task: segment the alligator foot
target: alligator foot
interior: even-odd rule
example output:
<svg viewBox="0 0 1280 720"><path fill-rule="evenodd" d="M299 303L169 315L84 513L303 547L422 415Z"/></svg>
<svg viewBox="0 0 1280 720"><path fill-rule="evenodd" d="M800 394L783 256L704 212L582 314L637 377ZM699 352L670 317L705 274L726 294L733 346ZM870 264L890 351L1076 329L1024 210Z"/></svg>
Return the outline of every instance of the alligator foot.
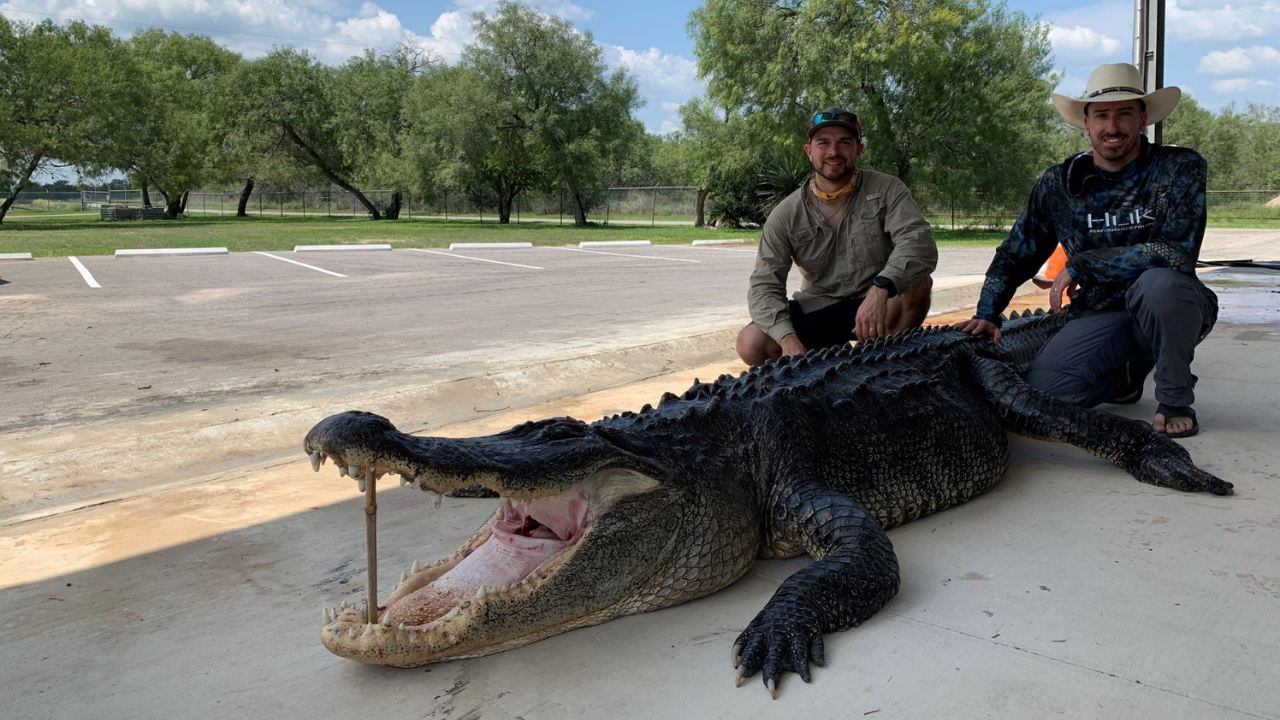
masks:
<svg viewBox="0 0 1280 720"><path fill-rule="evenodd" d="M1140 450L1130 471L1139 481L1187 492L1209 492L1216 495L1224 496L1233 494L1233 484L1202 470L1195 466L1188 452L1179 444L1153 430L1155 437Z"/></svg>
<svg viewBox="0 0 1280 720"><path fill-rule="evenodd" d="M784 671L796 672L807 683L811 678L809 663L819 666L824 664L824 644L818 619L821 615L802 601L768 604L737 639L733 647L731 661L738 671L734 686L740 686L743 678L752 676L758 671L762 671L762 679L772 698L777 699L777 685Z"/></svg>

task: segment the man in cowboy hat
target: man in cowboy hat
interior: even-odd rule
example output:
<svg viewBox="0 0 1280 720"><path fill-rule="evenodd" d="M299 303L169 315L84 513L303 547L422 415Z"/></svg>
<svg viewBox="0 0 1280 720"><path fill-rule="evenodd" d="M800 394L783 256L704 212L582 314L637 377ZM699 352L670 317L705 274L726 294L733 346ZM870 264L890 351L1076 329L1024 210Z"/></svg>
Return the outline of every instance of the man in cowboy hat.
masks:
<svg viewBox="0 0 1280 720"><path fill-rule="evenodd" d="M814 175L772 210L763 228L756 264L750 280L748 296L751 321L738 335L737 350L742 360L752 366L786 355L798 355L814 349L879 337L921 325L928 312L932 283L929 276L937 265L938 252L931 231L904 184L894 176L857 168L856 163L865 148L856 114L834 106L816 113L810 122L805 150L814 168ZM801 288L789 302L786 293L786 278L793 263L799 267L804 280Z"/></svg>
<svg viewBox="0 0 1280 720"><path fill-rule="evenodd" d="M1048 169L1037 182L1027 206L991 262L974 318L955 327L1000 341L1000 316L1017 288L1037 271L1060 242L1069 259L1048 292L1051 309L1061 311L1065 292L1072 318L1044 347L1027 371L1027 383L1061 400L1089 408L1103 402L1130 403L1140 400L1145 377L1154 366L1157 408L1152 427L1173 438L1194 435L1200 429L1193 409L1195 378L1190 369L1195 347L1212 328L1217 316L1217 297L1196 278L1194 270L1204 236L1206 162L1191 149L1153 145L1141 134L1144 127L1163 120L1176 106L1181 94L1175 86L1144 94L1139 71L1130 64L1100 65L1089 77L1083 101L1053 94L1052 101L1066 122L1085 131L1093 148Z"/></svg>

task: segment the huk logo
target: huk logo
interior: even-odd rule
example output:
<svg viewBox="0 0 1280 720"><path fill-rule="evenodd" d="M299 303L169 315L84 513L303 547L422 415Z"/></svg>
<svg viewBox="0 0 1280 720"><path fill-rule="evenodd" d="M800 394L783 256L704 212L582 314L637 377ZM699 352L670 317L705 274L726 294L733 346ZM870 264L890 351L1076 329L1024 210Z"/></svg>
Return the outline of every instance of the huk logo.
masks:
<svg viewBox="0 0 1280 720"><path fill-rule="evenodd" d="M1129 211L1117 213L1107 212L1100 215L1089 213L1087 219L1091 233L1106 232L1118 232L1134 230L1149 226L1154 223L1154 213L1148 209L1139 207Z"/></svg>

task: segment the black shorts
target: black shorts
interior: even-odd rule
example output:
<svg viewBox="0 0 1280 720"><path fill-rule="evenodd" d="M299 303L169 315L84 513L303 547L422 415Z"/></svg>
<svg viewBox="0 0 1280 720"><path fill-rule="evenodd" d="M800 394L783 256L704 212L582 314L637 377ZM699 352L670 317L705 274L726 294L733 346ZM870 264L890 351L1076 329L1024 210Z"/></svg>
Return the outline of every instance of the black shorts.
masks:
<svg viewBox="0 0 1280 720"><path fill-rule="evenodd" d="M789 302L791 320L799 340L810 350L847 344L855 338L856 315L863 299L862 297L842 299L831 305L806 314L794 299Z"/></svg>

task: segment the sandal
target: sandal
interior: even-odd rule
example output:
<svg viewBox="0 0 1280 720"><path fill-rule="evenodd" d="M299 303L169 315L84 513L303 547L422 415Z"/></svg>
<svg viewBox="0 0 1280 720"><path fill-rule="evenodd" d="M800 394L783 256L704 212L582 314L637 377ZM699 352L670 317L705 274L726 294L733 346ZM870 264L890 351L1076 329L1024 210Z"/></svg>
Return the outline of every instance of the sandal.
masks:
<svg viewBox="0 0 1280 720"><path fill-rule="evenodd" d="M1172 419L1176 417L1189 417L1193 424L1191 428L1185 431L1177 433L1164 432L1160 433L1167 437L1176 439L1190 437L1199 433L1199 425L1196 418L1196 414L1192 407L1188 406L1169 406L1159 402L1157 412L1157 414L1164 415L1166 424Z"/></svg>
<svg viewBox="0 0 1280 720"><path fill-rule="evenodd" d="M1128 361L1125 366L1127 379L1124 389L1116 396L1106 402L1117 405L1128 405L1135 404L1141 400L1146 377L1154 367L1154 363L1147 361Z"/></svg>

